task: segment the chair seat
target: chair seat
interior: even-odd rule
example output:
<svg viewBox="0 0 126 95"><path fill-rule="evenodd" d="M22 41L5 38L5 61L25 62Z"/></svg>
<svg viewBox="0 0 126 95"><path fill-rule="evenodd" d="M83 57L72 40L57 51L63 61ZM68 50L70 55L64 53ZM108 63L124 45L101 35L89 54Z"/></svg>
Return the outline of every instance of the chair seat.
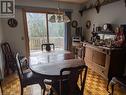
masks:
<svg viewBox="0 0 126 95"><path fill-rule="evenodd" d="M42 76L42 75L32 72L30 69L28 69L24 71L23 67L22 69L22 64L20 63L24 63L22 62L27 61L25 57L21 58L17 52L16 57L16 65L19 77L20 81L21 89L21 95L23 95L23 88L30 85L38 84L42 87L40 88L43 89L43 95L45 95L45 86L43 80L44 80Z"/></svg>
<svg viewBox="0 0 126 95"><path fill-rule="evenodd" d="M26 84L24 86L32 84L37 84L38 83L42 84L44 79L42 79L41 75L34 73L31 71L26 71L28 72L24 72L23 75L23 81L22 79L23 84ZM44 85L44 84L43 83L43 85Z"/></svg>

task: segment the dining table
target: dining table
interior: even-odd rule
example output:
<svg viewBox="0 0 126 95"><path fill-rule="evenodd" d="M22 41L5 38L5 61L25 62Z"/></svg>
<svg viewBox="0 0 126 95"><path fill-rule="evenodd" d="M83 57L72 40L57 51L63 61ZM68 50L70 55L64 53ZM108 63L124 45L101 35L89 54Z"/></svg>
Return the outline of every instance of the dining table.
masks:
<svg viewBox="0 0 126 95"><path fill-rule="evenodd" d="M30 65L29 63L30 69L35 73L40 74L43 76L41 77L45 79L58 80L56 79L60 78L60 70L64 68L74 67L84 65L86 64L84 62L83 59L80 59L76 58L72 52L63 50L62 51L60 50L56 50L48 52L45 51L44 53L44 51L36 53L31 54L29 58L29 61ZM66 73L67 75L67 72ZM64 74L65 76L65 73Z"/></svg>

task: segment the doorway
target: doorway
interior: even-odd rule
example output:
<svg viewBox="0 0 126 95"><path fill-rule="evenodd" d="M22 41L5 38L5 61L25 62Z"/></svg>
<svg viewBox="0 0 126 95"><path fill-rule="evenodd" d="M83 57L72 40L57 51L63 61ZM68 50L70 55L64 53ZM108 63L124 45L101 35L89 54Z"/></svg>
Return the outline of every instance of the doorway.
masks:
<svg viewBox="0 0 126 95"><path fill-rule="evenodd" d="M41 50L41 45L44 43L54 43L55 47L55 49L65 50L64 49L64 44L65 40L64 42L65 28L65 23L63 22L59 23L55 22L57 23L53 23L49 22L50 15L51 17L53 14L44 13L30 12L26 12L27 27L29 42L28 41L29 45L29 49L30 53L36 52L40 52Z"/></svg>

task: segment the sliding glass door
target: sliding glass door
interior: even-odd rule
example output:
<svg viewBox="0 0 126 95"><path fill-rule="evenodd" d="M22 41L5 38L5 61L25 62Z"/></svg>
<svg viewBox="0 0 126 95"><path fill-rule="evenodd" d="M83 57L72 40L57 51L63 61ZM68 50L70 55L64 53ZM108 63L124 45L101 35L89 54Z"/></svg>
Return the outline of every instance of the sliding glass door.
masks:
<svg viewBox="0 0 126 95"><path fill-rule="evenodd" d="M57 22L55 23L48 22L48 26L49 36L49 41L50 43L54 43L57 49L64 49L64 41L65 27L65 23L64 22L58 23ZM49 18L54 14L48 14L48 20L49 22Z"/></svg>
<svg viewBox="0 0 126 95"><path fill-rule="evenodd" d="M26 12L27 25L28 29L29 43L30 52L40 51L41 49L41 44L46 43L54 43L57 50L58 49L64 49L64 37L65 29L65 25L62 21L62 23L51 23L48 21L49 17L53 14L42 13L28 12Z"/></svg>
<svg viewBox="0 0 126 95"><path fill-rule="evenodd" d="M26 13L27 21L28 30L29 42L30 50L34 51L39 50L41 49L40 45L43 43L47 42L47 29L46 22L47 24L46 19L46 14L38 13L32 13L28 12Z"/></svg>

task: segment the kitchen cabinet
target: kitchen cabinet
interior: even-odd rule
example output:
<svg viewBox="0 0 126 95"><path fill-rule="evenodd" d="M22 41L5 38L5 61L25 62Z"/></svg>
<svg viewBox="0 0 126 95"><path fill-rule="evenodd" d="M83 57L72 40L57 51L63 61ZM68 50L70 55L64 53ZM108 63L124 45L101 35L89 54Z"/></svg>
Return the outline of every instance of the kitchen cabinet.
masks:
<svg viewBox="0 0 126 95"><path fill-rule="evenodd" d="M109 81L110 81L113 76L119 76L123 74L125 65L125 54L126 50L123 48L110 48L99 46L95 46L91 44L87 43L84 43L85 51L85 55L84 59L87 66L92 70L96 72L101 75L101 76Z"/></svg>

